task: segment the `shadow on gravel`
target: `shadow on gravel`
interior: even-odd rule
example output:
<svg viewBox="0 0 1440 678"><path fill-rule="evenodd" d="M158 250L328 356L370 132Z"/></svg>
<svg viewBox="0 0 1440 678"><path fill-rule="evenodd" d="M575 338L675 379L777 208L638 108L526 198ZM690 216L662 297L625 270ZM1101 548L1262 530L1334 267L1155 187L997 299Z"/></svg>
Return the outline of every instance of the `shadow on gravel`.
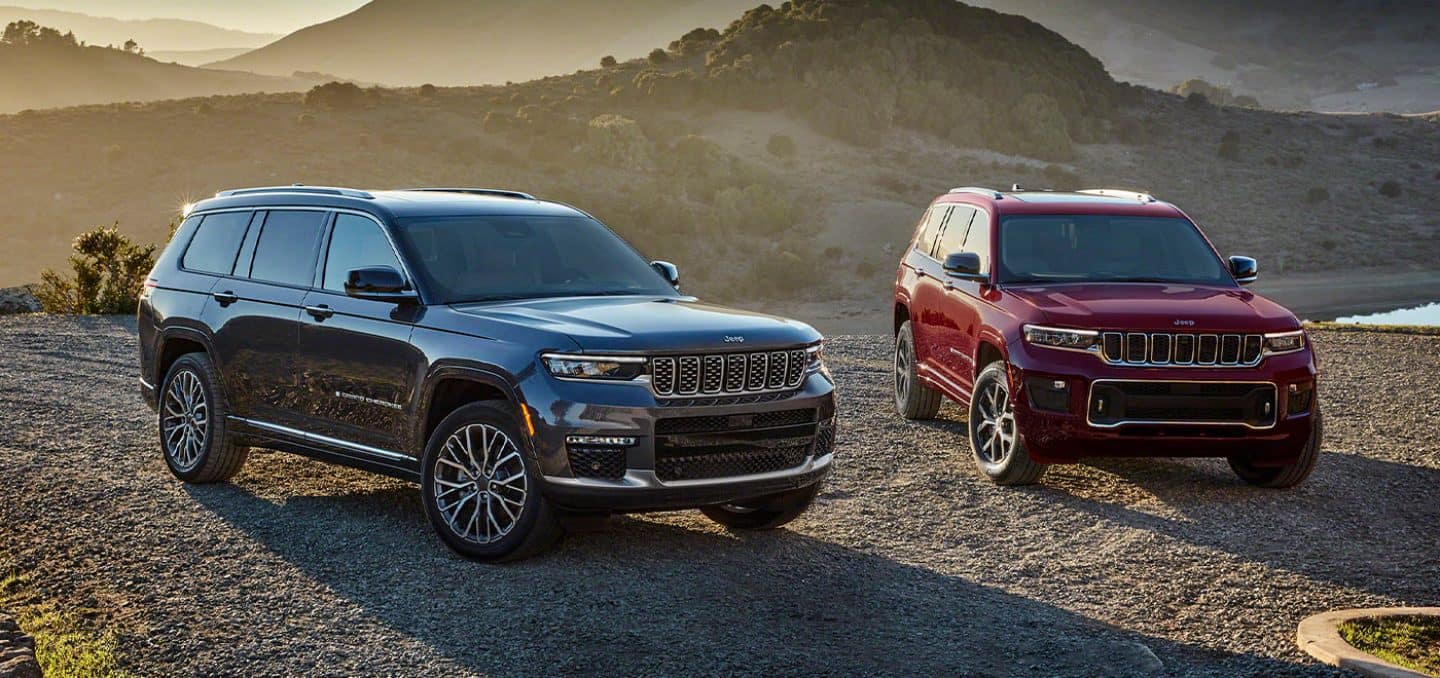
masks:
<svg viewBox="0 0 1440 678"><path fill-rule="evenodd" d="M1440 484L1440 470L1388 462L1351 454L1324 453L1313 475L1303 484L1290 490L1269 490L1247 486L1233 476L1223 460L1109 459L1088 461L1087 465L1118 476L1138 486L1184 517L1176 520L1117 504L1112 490L1074 482L1048 483L1037 489L1069 508L1081 510L1106 520L1149 531L1326 582L1415 602L1434 601L1440 594L1440 502L1433 499Z"/></svg>
<svg viewBox="0 0 1440 678"><path fill-rule="evenodd" d="M574 535L540 558L503 566L476 565L450 555L429 532L412 487L268 500L236 485L186 488L195 499L334 594L361 607L366 614L473 671L531 674L563 672L749 674L797 673L1131 675L1149 671L1263 674L1308 673L1315 668L1249 655L1221 653L1134 634L1040 602L788 531L738 536L638 518L617 518L607 531ZM315 629L333 638L335 629Z"/></svg>

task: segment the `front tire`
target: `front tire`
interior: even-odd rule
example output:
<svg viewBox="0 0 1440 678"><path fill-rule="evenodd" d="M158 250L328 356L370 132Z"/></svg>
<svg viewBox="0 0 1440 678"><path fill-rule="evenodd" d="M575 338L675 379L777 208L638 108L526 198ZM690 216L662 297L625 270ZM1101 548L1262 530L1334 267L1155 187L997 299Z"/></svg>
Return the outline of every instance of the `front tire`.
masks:
<svg viewBox="0 0 1440 678"><path fill-rule="evenodd" d="M976 378L969 408L968 427L973 459L979 471L997 485L1008 486L1028 485L1037 482L1045 472L1046 467L1031 460L1014 418L1013 402L1006 365L998 361L987 365Z"/></svg>
<svg viewBox="0 0 1440 678"><path fill-rule="evenodd" d="M422 504L434 530L448 548L473 561L492 562L521 559L543 551L563 534L555 510L542 495L538 471L521 447L521 437L514 413L506 407L490 403L475 403L458 408L441 422L429 440L421 464Z"/></svg>
<svg viewBox="0 0 1440 678"><path fill-rule="evenodd" d="M926 420L935 418L941 406L941 394L920 381L917 374L917 363L911 321L905 321L896 336L894 356L894 378L895 400L897 410L902 417L912 420Z"/></svg>
<svg viewBox="0 0 1440 678"><path fill-rule="evenodd" d="M249 448L235 443L228 431L226 418L228 409L218 373L207 355L203 353L192 353L181 356L171 366L162 382L159 399L158 432L165 461L172 474L186 483L201 484L224 482L238 473L248 458Z"/></svg>
<svg viewBox="0 0 1440 678"><path fill-rule="evenodd" d="M1312 472L1317 463L1323 439L1323 420L1318 403L1312 416L1310 437L1295 464L1280 466L1257 466L1251 463L1248 457L1230 457L1228 461L1233 471L1245 482L1258 487L1281 489L1293 487L1304 481Z"/></svg>
<svg viewBox="0 0 1440 678"><path fill-rule="evenodd" d="M741 502L703 507L699 510L708 518L732 531L772 530L783 526L799 517L811 506L823 483L818 482L810 486L767 497Z"/></svg>

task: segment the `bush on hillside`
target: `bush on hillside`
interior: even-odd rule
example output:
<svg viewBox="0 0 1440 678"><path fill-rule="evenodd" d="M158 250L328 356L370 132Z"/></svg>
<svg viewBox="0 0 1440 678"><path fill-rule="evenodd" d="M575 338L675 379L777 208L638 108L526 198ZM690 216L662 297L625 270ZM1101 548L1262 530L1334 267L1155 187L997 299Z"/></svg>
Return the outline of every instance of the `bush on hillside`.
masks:
<svg viewBox="0 0 1440 678"><path fill-rule="evenodd" d="M601 58L600 64L602 68L612 68L618 65L617 59L613 56L608 55Z"/></svg>
<svg viewBox="0 0 1440 678"><path fill-rule="evenodd" d="M650 166L652 162L651 145L638 123L631 119L615 114L601 114L588 123L586 149L603 162L629 169L642 170Z"/></svg>
<svg viewBox="0 0 1440 678"><path fill-rule="evenodd" d="M365 100L365 91L354 83L334 81L313 87L305 96L305 106L312 108L326 108L342 110L353 109L361 107Z"/></svg>
<svg viewBox="0 0 1440 678"><path fill-rule="evenodd" d="M795 141L792 137L782 134L772 134L766 146L768 152L775 157L788 160L794 157L797 153L797 146Z"/></svg>
<svg viewBox="0 0 1440 678"><path fill-rule="evenodd" d="M1223 106L1235 106L1251 108L1259 108L1259 102L1254 97L1242 95L1238 96L1229 88L1213 84L1199 78L1194 78L1183 82L1171 88L1171 92L1186 97L1188 104L1193 96L1197 94L1201 95L1207 103Z"/></svg>
<svg viewBox="0 0 1440 678"><path fill-rule="evenodd" d="M656 48L650 52L647 58L651 64L660 65L670 62L670 58L668 52L661 48Z"/></svg>
<svg viewBox="0 0 1440 678"><path fill-rule="evenodd" d="M419 96L426 98L435 97L438 93L438 88L432 84L426 83L421 86L418 92Z"/></svg>
<svg viewBox="0 0 1440 678"><path fill-rule="evenodd" d="M70 258L71 274L67 275L48 269L41 272L41 284L34 291L46 312L76 314L134 314L146 277L154 264L155 245L139 246L118 231L116 226L95 228L78 236L73 243L74 254Z"/></svg>

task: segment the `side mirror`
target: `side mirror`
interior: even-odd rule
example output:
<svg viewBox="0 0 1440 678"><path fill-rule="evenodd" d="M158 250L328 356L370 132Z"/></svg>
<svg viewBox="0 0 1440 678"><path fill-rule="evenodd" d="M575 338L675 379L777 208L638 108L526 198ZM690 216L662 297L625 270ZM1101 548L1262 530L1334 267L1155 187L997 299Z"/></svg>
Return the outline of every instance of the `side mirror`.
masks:
<svg viewBox="0 0 1440 678"><path fill-rule="evenodd" d="M952 277L968 280L979 281L987 281L989 276L981 271L981 264L979 254L972 252L958 252L947 255L943 264L944 270Z"/></svg>
<svg viewBox="0 0 1440 678"><path fill-rule="evenodd" d="M403 276L396 269L386 266L379 266L349 270L344 288L347 295L355 298L400 303L418 298L412 290L408 290Z"/></svg>
<svg viewBox="0 0 1440 678"><path fill-rule="evenodd" d="M1258 276L1258 264L1256 260L1252 258L1243 256L1231 256L1229 259L1229 267L1232 274L1238 284L1245 285L1255 282Z"/></svg>
<svg viewBox="0 0 1440 678"><path fill-rule="evenodd" d="M680 285L680 275L677 266L667 261L654 261L650 265L665 278L670 284L678 289Z"/></svg>

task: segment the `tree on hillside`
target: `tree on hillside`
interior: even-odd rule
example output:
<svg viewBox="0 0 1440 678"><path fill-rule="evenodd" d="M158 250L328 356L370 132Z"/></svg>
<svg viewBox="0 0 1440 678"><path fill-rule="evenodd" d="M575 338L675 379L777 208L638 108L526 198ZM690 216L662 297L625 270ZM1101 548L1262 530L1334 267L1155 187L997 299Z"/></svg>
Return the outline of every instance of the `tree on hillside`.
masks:
<svg viewBox="0 0 1440 678"><path fill-rule="evenodd" d="M601 59L600 64L602 68L611 68L615 67L618 63L616 57L607 55Z"/></svg>
<svg viewBox="0 0 1440 678"><path fill-rule="evenodd" d="M78 45L73 33L60 33L57 29L41 26L34 21L22 20L9 23L0 37L0 44L20 47L43 46L63 46L74 47Z"/></svg>
<svg viewBox="0 0 1440 678"><path fill-rule="evenodd" d="M123 48L125 52L129 53L138 54L143 56L144 51L134 39L129 39L124 43Z"/></svg>

